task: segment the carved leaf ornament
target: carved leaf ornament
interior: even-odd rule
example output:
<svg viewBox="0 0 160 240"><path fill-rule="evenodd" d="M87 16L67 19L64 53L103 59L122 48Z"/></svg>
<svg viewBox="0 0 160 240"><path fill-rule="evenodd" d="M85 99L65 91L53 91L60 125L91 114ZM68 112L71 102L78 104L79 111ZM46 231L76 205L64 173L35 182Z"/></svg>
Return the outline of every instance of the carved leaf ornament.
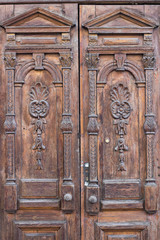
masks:
<svg viewBox="0 0 160 240"><path fill-rule="evenodd" d="M37 169L43 169L41 162L42 158L42 150L46 149L45 148L42 138L42 134L44 131L44 125L46 122L45 118L47 115L49 111L49 107L48 98L49 92L46 86L42 85L42 83L41 82L37 82L34 86L32 86L29 93L30 97L29 112L32 117L35 118L33 122L33 123L35 126L35 132L37 135L36 140L35 138L35 143L32 148L33 150L37 150L36 154L37 164Z"/></svg>
<svg viewBox="0 0 160 240"><path fill-rule="evenodd" d="M37 81L36 85L31 87L30 94L30 104L29 109L31 116L39 119L40 118L46 117L48 113L49 109L49 105L47 101L49 92L48 91L46 86L42 86L42 83L38 82Z"/></svg>
<svg viewBox="0 0 160 240"><path fill-rule="evenodd" d="M130 94L128 88L129 87L126 87L121 83L111 88L113 89L110 90L110 97L111 101L112 101L110 106L111 110L112 117L116 120L114 120L114 125L118 125L116 127L116 134L117 134L121 137L118 139L118 143L116 147L115 146L115 151L119 151L119 165L118 170L121 171L126 171L124 151L128 151L128 147L125 143L124 135L128 134L127 133L127 129L126 125L128 125L128 119L131 113L131 107L129 102L130 98Z"/></svg>

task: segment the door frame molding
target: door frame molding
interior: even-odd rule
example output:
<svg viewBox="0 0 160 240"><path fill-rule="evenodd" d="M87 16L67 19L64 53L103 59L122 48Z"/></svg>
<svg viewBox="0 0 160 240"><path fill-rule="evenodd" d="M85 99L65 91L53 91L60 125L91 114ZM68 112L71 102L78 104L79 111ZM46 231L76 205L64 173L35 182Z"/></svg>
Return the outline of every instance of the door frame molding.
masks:
<svg viewBox="0 0 160 240"><path fill-rule="evenodd" d="M127 0L91 0L93 1L85 0L62 0L59 2L59 0L33 0L35 1L29 0L0 0L0 5L7 4L35 4L46 3L44 4L50 3L70 3L87 4L104 4L108 5L125 4L129 5L137 4L143 4L141 5L148 4L146 5L153 4L158 5L160 4L160 0L132 0L132 4L131 3L131 1Z"/></svg>

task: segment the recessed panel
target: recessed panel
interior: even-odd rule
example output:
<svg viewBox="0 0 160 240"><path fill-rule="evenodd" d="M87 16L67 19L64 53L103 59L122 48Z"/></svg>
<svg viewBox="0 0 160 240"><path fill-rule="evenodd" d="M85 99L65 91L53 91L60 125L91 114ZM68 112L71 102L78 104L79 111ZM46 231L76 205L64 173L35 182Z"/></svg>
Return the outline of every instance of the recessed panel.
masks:
<svg viewBox="0 0 160 240"><path fill-rule="evenodd" d="M100 137L101 141L100 143L103 147L103 173L104 179L133 178L139 178L139 123L139 108L138 89L135 83L134 78L128 71L114 71L110 73L105 86L104 87L102 95L101 100L104 99L97 105L101 105L101 109L99 113L100 124Z"/></svg>
<svg viewBox="0 0 160 240"><path fill-rule="evenodd" d="M42 69L44 71L37 71L33 70L27 75L25 79L25 83L22 89L23 93L22 106L22 178L57 178L57 152L58 148L57 144L58 138L57 133L58 129L58 120L56 92L56 89L53 83L54 80L51 75L47 71Z"/></svg>
<svg viewBox="0 0 160 240"><path fill-rule="evenodd" d="M14 240L66 240L67 238L66 226L66 222L64 221L15 221L14 224Z"/></svg>
<svg viewBox="0 0 160 240"><path fill-rule="evenodd" d="M56 237L54 233L47 234L45 233L26 233L25 236L25 240L56 240Z"/></svg>
<svg viewBox="0 0 160 240"><path fill-rule="evenodd" d="M21 198L56 198L58 195L58 181L53 179L22 179L20 182Z"/></svg>
<svg viewBox="0 0 160 240"><path fill-rule="evenodd" d="M127 235L109 235L107 238L107 240L138 240L139 239L137 235L134 235L131 234Z"/></svg>

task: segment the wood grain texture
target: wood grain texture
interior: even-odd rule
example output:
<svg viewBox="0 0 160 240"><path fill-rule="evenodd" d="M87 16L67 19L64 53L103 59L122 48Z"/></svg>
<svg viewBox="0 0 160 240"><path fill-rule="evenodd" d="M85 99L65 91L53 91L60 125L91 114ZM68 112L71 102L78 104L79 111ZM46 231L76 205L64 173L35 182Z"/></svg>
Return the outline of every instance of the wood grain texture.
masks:
<svg viewBox="0 0 160 240"><path fill-rule="evenodd" d="M0 0L0 21L3 26L0 30L0 148L1 156L0 179L0 239L5 240L54 240L159 240L160 230L160 200L159 196L160 174L159 122L160 116L159 105L160 101L159 86L160 53L159 38L160 0L105 0L95 0L91 1L77 0L21 0ZM87 179L85 176L84 163L89 166ZM154 69L151 63L155 63Z"/></svg>
<svg viewBox="0 0 160 240"><path fill-rule="evenodd" d="M91 2L91 1L79 0L59 0L61 1L55 0L33 0L35 1L27 0L21 0L23 1L17 0L1 0L0 4L20 4L28 4L33 3L31 4L42 3L73 3L90 4ZM130 4L131 2L127 0L104 0L92 0L93 5L94 4ZM159 4L160 2L159 0L132 0L132 4L138 4L136 3L143 4Z"/></svg>
<svg viewBox="0 0 160 240"><path fill-rule="evenodd" d="M99 64L97 74L96 94L97 96L95 105L98 117L97 120L99 129L97 158L98 170L98 180L101 192L100 199L101 203L100 207L100 211L97 217L93 216L92 218L82 211L82 239L138 239L158 239L156 227L151 227L154 221L157 227L156 213L149 218L144 211L146 201L146 210L151 207L155 208L157 196L153 193L156 188L145 185L147 161L147 150L150 154L158 152L153 148L155 139L150 146L150 151L145 136L145 132L143 127L145 122L145 109L149 102L156 101L156 93L151 97L145 98L149 93L144 92L151 88L146 83L146 76L143 63L143 54L150 54L157 45L152 41L151 33L158 34L156 27L151 22L155 22L154 16L150 14L151 31L146 25L150 23L144 6L128 6L126 9L125 6L95 5L96 6L86 5L80 8L82 26L80 31L81 41L81 119L82 142L81 156L84 163L89 162L88 158L89 152L86 147L90 144L87 138L87 116L90 111L90 102L88 96L90 85L87 71L87 67L84 62L84 55L86 50L88 54L99 54ZM125 104L131 107L131 112L127 111L130 116L126 115L123 123L120 127L118 122L122 120L124 115L123 108ZM132 219L133 229L127 230L121 228L123 224L127 226L127 221ZM100 226L108 225L107 229L93 229L94 223ZM133 45L129 38L137 38L139 45ZM119 161L126 164L122 171L118 171L119 167ZM145 222L143 230L137 230L137 226L141 225L139 221ZM150 164L151 169L156 163L156 159L152 157L154 164ZM148 116L148 122L152 121L153 116ZM146 123L146 132L151 131ZM127 11L132 13L126 17ZM102 40L107 38L107 44ZM110 107L117 104L118 101L118 107ZM120 85L121 93L117 90ZM157 12L155 7L152 12ZM123 38L127 39L123 44ZM140 31L143 37L140 37ZM122 98L125 94L125 100ZM111 228L115 225L115 229ZM151 195L156 197L151 198ZM144 194L146 188L146 195ZM103 182L104 188L102 186Z"/></svg>
<svg viewBox="0 0 160 240"><path fill-rule="evenodd" d="M15 48L14 53L6 51L4 55L3 64L1 70L4 73L3 80L6 76L6 109L3 110L6 114L5 128L7 136L6 141L7 145L6 152L9 151L4 158L4 164L6 164L6 174L3 175L4 193L4 218L2 221L6 227L6 231L2 232L2 239L8 240L11 239L27 240L36 239L40 240L43 239L51 240L56 239L72 239L79 238L80 234L80 221L79 168L79 164L78 147L79 110L78 101L78 78L75 78L78 70L77 56L78 48L77 4L73 4L69 6L58 4L56 6L52 5L44 8L38 8L34 5L26 6L16 5L14 9L6 7L6 13L2 16L6 31L0 33L2 38L6 37L6 41L2 48L5 49L4 45ZM69 136L69 141L64 142L61 127L63 108L64 105L68 107L68 97L66 97L63 105L63 91L64 87L67 96L70 89L68 114L72 113L72 120L74 128ZM72 69L64 69L64 80L59 57L61 52L68 54L73 47L74 63ZM68 204L67 194L70 194L70 189L73 197L69 204L73 210L71 215L62 212L61 198L65 198ZM71 177L76 187L72 186L63 186L66 190L62 190L63 177ZM17 51L19 47L23 49L20 54L16 55ZM7 33L7 28L14 32L13 34ZM39 24L41 31L35 31ZM69 131L68 124L63 130ZM65 192L67 196L63 196L61 192ZM66 145L64 154L63 148L64 144ZM4 72L4 62L5 64L6 72ZM73 201L77 201L75 207ZM15 211L15 215L9 215ZM51 26L53 31L49 31ZM71 21L67 19L70 16ZM71 27L73 27L71 36ZM73 21L77 25L72 24ZM63 35L67 31L67 35ZM33 221L37 219L36 223Z"/></svg>

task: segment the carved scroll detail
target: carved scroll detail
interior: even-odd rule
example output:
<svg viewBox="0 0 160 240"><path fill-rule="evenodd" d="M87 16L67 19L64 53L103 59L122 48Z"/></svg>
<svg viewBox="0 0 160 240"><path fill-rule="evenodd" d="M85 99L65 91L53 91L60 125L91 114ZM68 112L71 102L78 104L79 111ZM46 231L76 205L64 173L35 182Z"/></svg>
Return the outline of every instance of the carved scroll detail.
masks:
<svg viewBox="0 0 160 240"><path fill-rule="evenodd" d="M32 123L33 124L35 125L35 131L37 135L36 140L35 138L35 143L32 148L33 150L37 150L36 154L37 164L37 168L38 170L43 169L41 162L42 158L42 150L45 150L45 146L44 146L42 138L42 134L44 131L44 124L46 124L46 122L45 118L48 114L49 110L49 106L48 99L49 92L46 86L43 86L41 82L37 82L34 86L31 87L29 95L30 95L30 99L29 110L30 115L34 118L35 118Z"/></svg>
<svg viewBox="0 0 160 240"><path fill-rule="evenodd" d="M14 53L5 53L5 55L3 59L4 59L4 61L6 69L14 69L16 65L16 54Z"/></svg>
<svg viewBox="0 0 160 240"><path fill-rule="evenodd" d="M147 54L149 53L145 54L144 54L142 59L144 66L145 69L153 69L155 64L155 58L153 53Z"/></svg>
<svg viewBox="0 0 160 240"><path fill-rule="evenodd" d="M118 143L116 147L115 146L115 151L119 151L119 164L118 171L126 171L125 162L125 158L124 151L128 151L128 147L125 143L124 135L128 134L127 133L127 130L128 120L125 119L128 119L131 113L131 107L129 102L130 98L130 94L127 86L126 88L121 82L120 84L111 88L110 94L111 100L112 102L110 106L111 108L111 113L113 118L115 119L113 124L116 125L116 134L117 134L121 137L118 139Z"/></svg>
<svg viewBox="0 0 160 240"><path fill-rule="evenodd" d="M71 68L71 64L73 59L72 53L68 52L70 53L61 53L60 56L60 61L63 68Z"/></svg>

